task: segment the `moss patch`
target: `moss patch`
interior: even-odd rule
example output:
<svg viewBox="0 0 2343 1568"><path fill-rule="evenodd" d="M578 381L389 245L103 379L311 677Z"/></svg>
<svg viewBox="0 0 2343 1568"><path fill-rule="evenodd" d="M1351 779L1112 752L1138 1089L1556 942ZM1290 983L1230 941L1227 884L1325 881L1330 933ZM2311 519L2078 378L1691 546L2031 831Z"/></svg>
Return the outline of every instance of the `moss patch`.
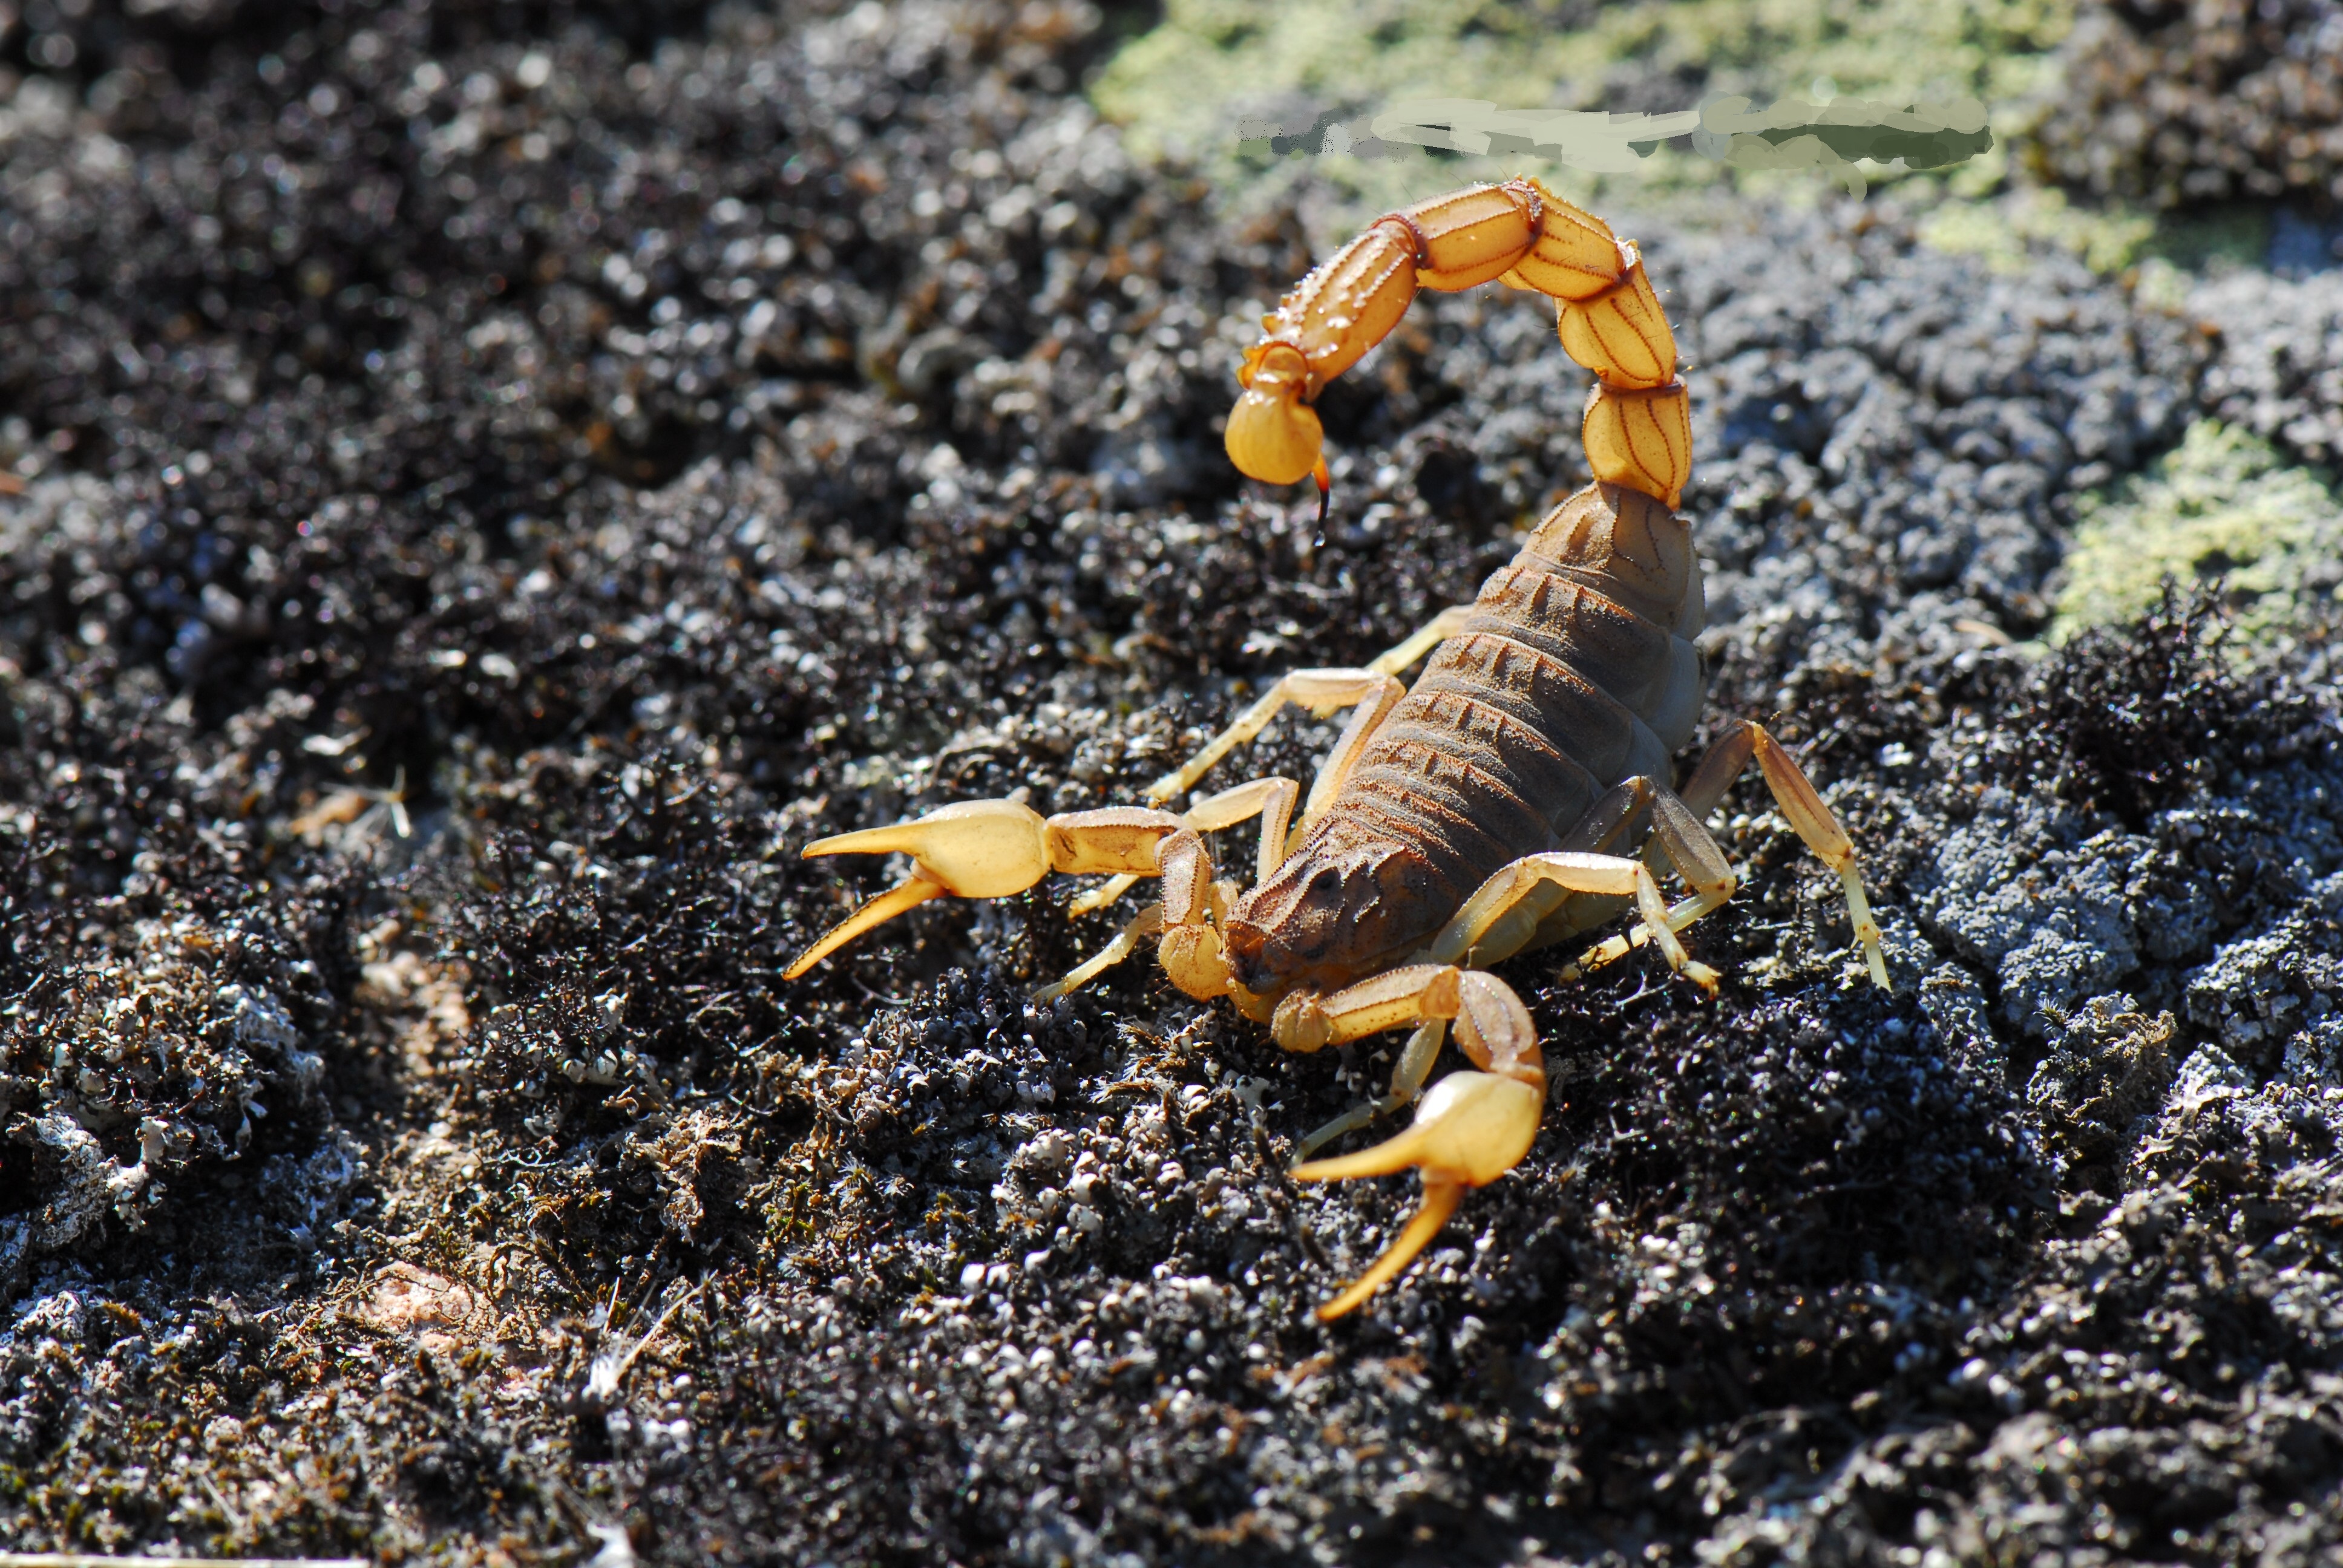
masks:
<svg viewBox="0 0 2343 1568"><path fill-rule="evenodd" d="M2153 605L2167 575L2186 583L2217 580L2248 639L2300 621L2315 601L2332 596L2343 552L2343 508L2326 479L2311 468L2287 466L2269 443L2217 421L2203 420L2148 472L2079 502L2079 524L2066 565L2067 583L2059 594L2050 640L2061 643L2087 627L2127 623Z"/></svg>

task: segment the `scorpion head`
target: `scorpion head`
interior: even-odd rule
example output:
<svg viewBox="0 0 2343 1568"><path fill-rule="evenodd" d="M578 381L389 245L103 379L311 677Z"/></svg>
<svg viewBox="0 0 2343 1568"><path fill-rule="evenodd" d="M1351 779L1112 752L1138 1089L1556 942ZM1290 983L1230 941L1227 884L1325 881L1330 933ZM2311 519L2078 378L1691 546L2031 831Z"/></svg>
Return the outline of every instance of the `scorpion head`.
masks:
<svg viewBox="0 0 2343 1568"><path fill-rule="evenodd" d="M1335 987L1373 970L1379 961L1419 943L1440 927L1442 912L1453 910L1457 900L1418 853L1392 841L1338 830L1313 835L1309 844L1235 905L1223 930L1233 977L1255 994L1278 994L1298 984Z"/></svg>

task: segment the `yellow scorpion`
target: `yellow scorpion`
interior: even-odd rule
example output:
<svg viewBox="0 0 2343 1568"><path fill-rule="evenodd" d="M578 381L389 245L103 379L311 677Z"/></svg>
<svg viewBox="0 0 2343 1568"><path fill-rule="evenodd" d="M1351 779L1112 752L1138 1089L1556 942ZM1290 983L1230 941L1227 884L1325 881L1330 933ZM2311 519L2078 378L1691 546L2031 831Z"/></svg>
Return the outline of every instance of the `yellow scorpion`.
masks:
<svg viewBox="0 0 2343 1568"><path fill-rule="evenodd" d="M856 936L933 897L994 898L1026 890L1052 871L1110 877L1074 908L1101 909L1144 877L1161 890L1106 949L1038 995L1051 999L1084 984L1152 937L1167 976L1192 998L1229 998L1288 1051L1311 1052L1388 1030L1412 1030L1387 1092L1311 1133L1302 1154L1412 1103L1412 1127L1363 1152L1298 1164L1292 1175L1311 1181L1421 1171L1423 1201L1404 1231L1319 1316L1348 1313L1403 1270L1443 1227L1465 1190L1493 1181L1518 1162L1534 1141L1546 1097L1541 1047L1524 1004L1488 966L1591 930L1632 902L1637 922L1565 969L1572 977L1649 941L1674 970L1714 995L1717 974L1687 954L1677 933L1732 897L1737 875L1703 821L1753 759L1789 825L1842 881L1856 941L1878 986L1888 977L1850 839L1793 758L1756 723L1735 722L1678 789L1669 788L1669 759L1694 729L1704 678L1694 640L1705 613L1697 556L1677 507L1691 467L1689 406L1672 332L1635 246L1531 178L1460 190L1381 218L1298 284L1245 357L1225 446L1238 469L1263 482L1329 481L1313 399L1394 327L1420 288L1457 291L1495 280L1554 297L1563 348L1594 376L1582 431L1594 481L1554 509L1469 606L1453 607L1366 667L1289 672L1183 766L1150 786L1147 805L1043 816L1009 799L955 803L911 822L821 839L805 855L903 852L913 872L827 933L785 972L793 979ZM1287 706L1352 717L1308 792L1286 778L1257 778L1172 812L1165 808ZM1255 885L1217 879L1203 835L1257 819ZM1473 1067L1423 1086L1451 1030ZM1654 870L1671 868L1689 891L1671 906ZM1641 857L1620 851L1647 819L1652 841ZM1431 654L1412 689L1398 676Z"/></svg>

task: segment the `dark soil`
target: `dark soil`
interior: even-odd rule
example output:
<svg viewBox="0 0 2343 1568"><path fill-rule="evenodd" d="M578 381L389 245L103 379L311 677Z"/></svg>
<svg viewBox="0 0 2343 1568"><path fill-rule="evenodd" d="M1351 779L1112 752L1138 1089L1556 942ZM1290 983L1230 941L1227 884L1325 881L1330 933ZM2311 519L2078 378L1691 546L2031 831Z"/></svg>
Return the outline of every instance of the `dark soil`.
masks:
<svg viewBox="0 0 2343 1568"><path fill-rule="evenodd" d="M0 1539L12 1547L598 1563L2313 1562L2342 1549L2343 777L2326 627L2245 657L2197 600L2036 656L2071 504L2245 397L2295 457L2324 459L2327 425L2271 411L2343 376L2343 338L2268 336L2313 286L2237 276L2177 317L2052 255L2006 276L1924 249L1894 204L1635 221L1692 357L1700 462L1686 503L1709 562L1714 721L1754 716L1796 741L1858 841L1888 936L1894 993L1863 983L1835 887L1746 784L1717 819L1746 890L1691 940L1728 979L1714 1003L1639 959L1565 986L1554 953L1504 966L1541 1027L1555 1084L1539 1144L1366 1312L1323 1328L1309 1310L1379 1250L1410 1184L1292 1185L1294 1141L1387 1074L1389 1041L1302 1059L1136 961L1062 1004L1023 1000L1114 928L1062 913L1065 890L916 911L792 986L778 970L886 869L798 859L813 837L1016 790L1047 811L1124 801L1277 670L1365 658L1473 589L1538 511L1581 483L1580 398L1545 315L1499 291L1431 301L1326 400L1337 512L1238 483L1217 450L1238 351L1311 252L1294 224L1224 221L1200 186L1131 161L1078 91L1122 25L1081 5L633 9L520 4L42 5L8 35L0 185ZM1303 777L1332 729L1281 723L1252 766Z"/></svg>

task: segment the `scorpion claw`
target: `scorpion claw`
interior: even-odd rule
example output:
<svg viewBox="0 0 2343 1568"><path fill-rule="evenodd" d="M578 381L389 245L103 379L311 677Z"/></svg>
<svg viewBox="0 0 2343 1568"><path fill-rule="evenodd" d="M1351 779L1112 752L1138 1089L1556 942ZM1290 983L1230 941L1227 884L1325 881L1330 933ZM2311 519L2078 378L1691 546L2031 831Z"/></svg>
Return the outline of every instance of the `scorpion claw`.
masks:
<svg viewBox="0 0 2343 1568"><path fill-rule="evenodd" d="M1363 1274L1336 1297L1317 1308L1315 1316L1323 1322L1346 1314L1370 1299L1382 1286L1399 1274L1443 1229L1466 1190L1463 1182L1433 1178L1427 1171L1423 1201L1403 1232Z"/></svg>
<svg viewBox="0 0 2343 1568"><path fill-rule="evenodd" d="M946 890L940 885L915 875L898 886L866 901L856 911L829 931L781 973L784 980L796 980L830 954L860 934L930 899L941 895Z"/></svg>
<svg viewBox="0 0 2343 1568"><path fill-rule="evenodd" d="M1488 1184L1516 1164L1534 1141L1544 1100L1539 1089L1516 1078L1474 1071L1458 1071L1434 1084L1420 1102L1413 1123L1406 1131L1360 1153L1299 1165L1290 1174L1306 1181L1391 1174L1413 1166L1423 1170L1425 1196L1413 1221L1363 1274L1340 1295L1317 1311L1322 1322L1348 1313L1408 1265L1442 1229L1465 1189Z"/></svg>
<svg viewBox="0 0 2343 1568"><path fill-rule="evenodd" d="M1045 819L1024 804L1008 800L978 800L947 806L912 821L824 838L805 847L804 858L851 853L868 854L903 853L912 857L921 878L960 898L987 898L1021 891L1036 883L1051 869Z"/></svg>
<svg viewBox="0 0 2343 1568"><path fill-rule="evenodd" d="M908 854L915 863L912 877L864 905L783 971L783 978L793 980L849 940L926 900L943 894L968 899L989 899L1023 892L1053 870L1080 874L1156 874L1161 840L1182 829L1178 819L1146 809L1114 808L1045 819L1020 801L995 799L954 803L912 821L825 838L805 847L805 858L840 854Z"/></svg>

